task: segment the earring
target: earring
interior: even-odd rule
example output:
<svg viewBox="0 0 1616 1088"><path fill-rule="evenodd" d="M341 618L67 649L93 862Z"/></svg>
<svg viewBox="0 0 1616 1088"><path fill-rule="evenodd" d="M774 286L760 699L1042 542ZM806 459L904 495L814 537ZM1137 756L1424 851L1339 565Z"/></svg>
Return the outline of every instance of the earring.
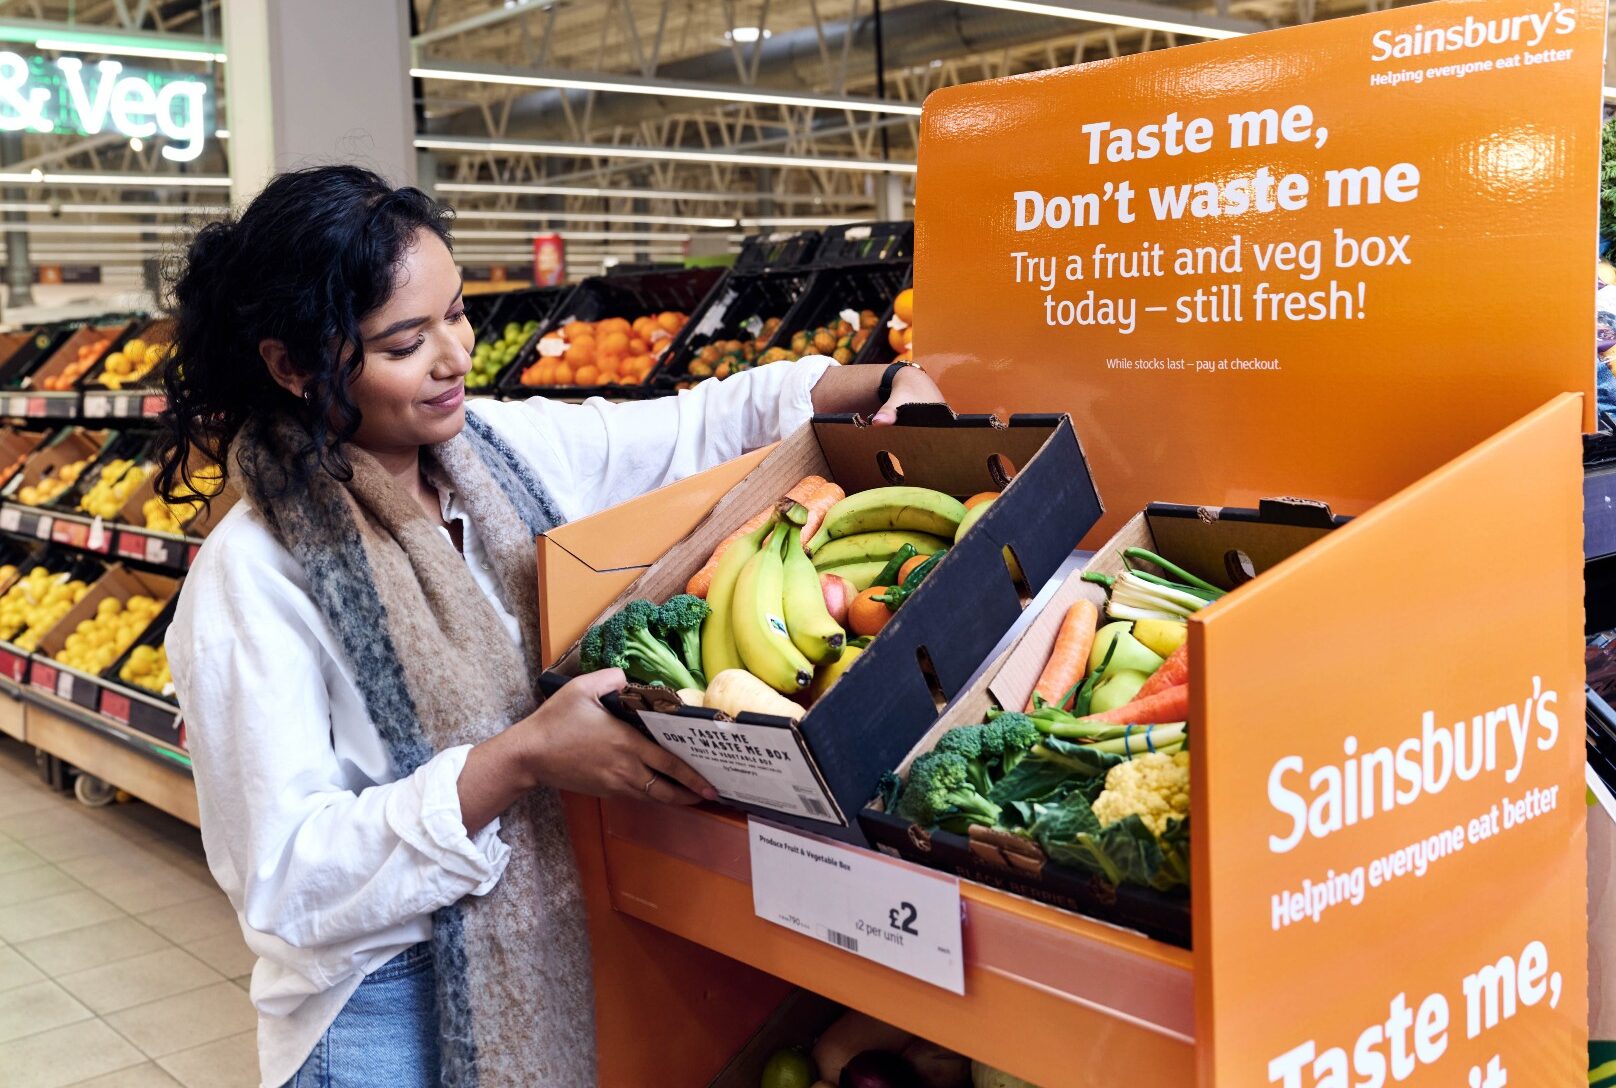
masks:
<svg viewBox="0 0 1616 1088"><path fill-rule="evenodd" d="M312 404L314 397L313 390L305 390L302 395L305 401Z"/></svg>

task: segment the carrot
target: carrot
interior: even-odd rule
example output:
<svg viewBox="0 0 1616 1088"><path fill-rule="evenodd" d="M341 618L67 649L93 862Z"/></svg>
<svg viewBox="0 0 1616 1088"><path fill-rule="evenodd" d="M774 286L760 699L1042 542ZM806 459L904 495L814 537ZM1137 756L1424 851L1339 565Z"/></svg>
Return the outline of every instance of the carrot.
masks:
<svg viewBox="0 0 1616 1088"><path fill-rule="evenodd" d="M1188 646L1185 642L1172 652L1161 666L1156 669L1135 696L1135 701L1145 698L1176 686L1187 684L1189 679Z"/></svg>
<svg viewBox="0 0 1616 1088"><path fill-rule="evenodd" d="M687 582L686 592L705 599L720 560L727 549L740 539L755 531L775 514L775 506L770 506L752 517L744 524L720 543L706 562Z"/></svg>
<svg viewBox="0 0 1616 1088"><path fill-rule="evenodd" d="M1107 712L1087 716L1083 721L1119 724L1157 724L1184 721L1188 718L1189 700L1189 684L1180 684L1143 698L1138 698L1127 704Z"/></svg>
<svg viewBox="0 0 1616 1088"><path fill-rule="evenodd" d="M839 485L816 476L810 476L801 481L787 494L786 499L804 507L807 512L807 519L803 525L801 534L804 550L807 550L808 544L818 532L828 511L845 497L845 492ZM810 489L804 487L814 480L818 485Z"/></svg>
<svg viewBox="0 0 1616 1088"><path fill-rule="evenodd" d="M1041 699L1044 706L1054 706L1083 679L1098 624L1098 609L1092 601L1083 598L1069 607L1059 628L1052 652L1035 686L1027 707L1028 713L1036 709L1036 701Z"/></svg>

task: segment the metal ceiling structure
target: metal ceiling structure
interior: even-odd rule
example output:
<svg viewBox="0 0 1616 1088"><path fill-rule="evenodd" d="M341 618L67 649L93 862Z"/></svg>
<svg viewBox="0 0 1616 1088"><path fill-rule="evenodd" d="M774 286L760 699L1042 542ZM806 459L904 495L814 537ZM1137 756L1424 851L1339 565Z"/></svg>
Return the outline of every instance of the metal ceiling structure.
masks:
<svg viewBox="0 0 1616 1088"><path fill-rule="evenodd" d="M529 234L552 227L576 234L580 269L616 255L674 253L691 237L712 235L729 245L752 230L909 214L921 101L940 87L1390 7L1395 0L715 0L397 0L411 5L416 124L424 174L461 213L462 252L471 260L520 259ZM88 240L48 234L48 224L108 224L132 231L119 241L154 250L173 237L176 209L222 200L229 140L215 140L194 163L169 163L151 140L137 151L124 137L29 134L0 142L0 215L41 224L32 247L47 255ZM221 0L0 0L0 26L109 33L220 48ZM150 59L141 64L199 71L194 60Z"/></svg>

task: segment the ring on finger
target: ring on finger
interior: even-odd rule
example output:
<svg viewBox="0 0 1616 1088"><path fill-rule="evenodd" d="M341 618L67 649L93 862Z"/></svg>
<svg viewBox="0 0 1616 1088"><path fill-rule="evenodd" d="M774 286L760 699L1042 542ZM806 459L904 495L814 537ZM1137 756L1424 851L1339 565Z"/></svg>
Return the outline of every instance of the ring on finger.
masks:
<svg viewBox="0 0 1616 1088"><path fill-rule="evenodd" d="M651 776L642 787L642 792L649 797L651 790L658 780L660 776L653 772Z"/></svg>

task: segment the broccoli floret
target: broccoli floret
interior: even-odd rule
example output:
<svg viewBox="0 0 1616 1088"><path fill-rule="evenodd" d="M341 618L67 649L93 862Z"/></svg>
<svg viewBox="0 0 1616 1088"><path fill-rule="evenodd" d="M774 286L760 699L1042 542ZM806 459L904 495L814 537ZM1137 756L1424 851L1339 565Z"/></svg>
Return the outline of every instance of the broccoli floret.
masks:
<svg viewBox="0 0 1616 1088"><path fill-rule="evenodd" d="M1025 714L1017 712L1006 712L996 716L986 728L997 751L1000 766L999 775L1006 774L1018 764L1024 755L1042 739L1042 734L1032 719Z"/></svg>
<svg viewBox="0 0 1616 1088"><path fill-rule="evenodd" d="M966 761L969 779L973 788L984 795L991 789L992 779L987 762L990 757L996 767L998 753L985 751L988 728L978 725L968 725L950 729L939 738L933 750L939 752L954 752Z"/></svg>
<svg viewBox="0 0 1616 1088"><path fill-rule="evenodd" d="M674 690L701 687L670 647L655 636L650 626L657 612L656 606L642 600L630 601L619 613L599 625L601 642L600 657L603 667L621 667L629 677L643 683L661 685Z"/></svg>
<svg viewBox="0 0 1616 1088"><path fill-rule="evenodd" d="M910 767L908 781L899 800L898 813L924 827L941 826L947 829L962 832L973 824L990 826L997 822L1001 809L972 788L967 761L956 752L933 751L918 758Z"/></svg>
<svg viewBox="0 0 1616 1088"><path fill-rule="evenodd" d="M604 656L604 642L601 626L597 625L589 628L580 644L580 668L584 673L598 671L607 667Z"/></svg>
<svg viewBox="0 0 1616 1088"><path fill-rule="evenodd" d="M691 594L686 593L673 596L658 609L652 625L659 637L676 651L690 673L699 681L706 680L702 674L701 627L711 610L706 601ZM698 687L705 687L705 683L698 683Z"/></svg>

